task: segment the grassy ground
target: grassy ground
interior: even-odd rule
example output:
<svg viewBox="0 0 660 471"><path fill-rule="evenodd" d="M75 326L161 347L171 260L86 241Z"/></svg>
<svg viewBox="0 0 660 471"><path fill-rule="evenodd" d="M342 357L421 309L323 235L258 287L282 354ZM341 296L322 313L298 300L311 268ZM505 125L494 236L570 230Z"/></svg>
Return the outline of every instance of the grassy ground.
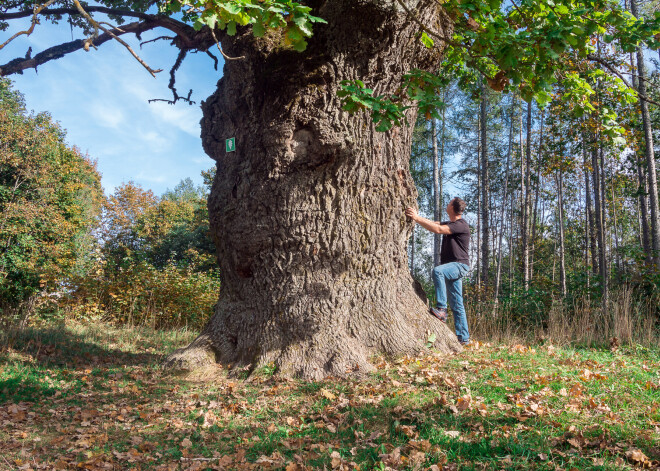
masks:
<svg viewBox="0 0 660 471"><path fill-rule="evenodd" d="M321 383L275 380L267 367L249 382L226 377L220 369L212 380L203 383L165 375L158 366L163 354L191 340L193 333L126 329L70 323L60 327L36 327L24 333L0 354L0 469L283 469L290 471L309 469L467 469L612 470L660 467L660 350L625 347L614 351L537 346L476 344L460 355L443 357L430 351L428 356L390 361L375 359L380 368L367 382L331 380Z"/></svg>

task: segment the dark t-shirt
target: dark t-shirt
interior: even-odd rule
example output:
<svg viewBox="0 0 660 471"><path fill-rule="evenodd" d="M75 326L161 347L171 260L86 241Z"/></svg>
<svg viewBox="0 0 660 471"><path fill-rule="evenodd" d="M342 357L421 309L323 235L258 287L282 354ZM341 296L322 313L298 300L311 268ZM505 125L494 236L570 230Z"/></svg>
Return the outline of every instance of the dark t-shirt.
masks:
<svg viewBox="0 0 660 471"><path fill-rule="evenodd" d="M449 226L451 233L450 235L443 235L441 250L440 263L443 264L453 262L458 262L469 266L469 255L470 231L469 224L462 218L453 222L449 221L440 222L441 224Z"/></svg>

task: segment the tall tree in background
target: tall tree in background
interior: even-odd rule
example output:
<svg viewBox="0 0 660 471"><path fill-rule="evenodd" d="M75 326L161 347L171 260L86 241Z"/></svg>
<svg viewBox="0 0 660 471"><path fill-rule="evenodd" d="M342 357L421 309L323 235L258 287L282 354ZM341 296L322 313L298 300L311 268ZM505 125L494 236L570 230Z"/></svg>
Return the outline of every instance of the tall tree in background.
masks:
<svg viewBox="0 0 660 471"><path fill-rule="evenodd" d="M527 105L526 132L526 138L525 157L522 166L522 182L523 186L521 191L522 201L522 262L525 292L529 289L530 277L531 272L529 264L530 260L530 229L531 189L530 185L531 165L532 137L532 102L530 101Z"/></svg>
<svg viewBox="0 0 660 471"><path fill-rule="evenodd" d="M644 135L644 139L650 210L651 247L653 251L652 258L657 268L660 268L660 208L656 168L653 141L653 136L648 108L646 83L647 77L643 51L641 45L637 49L637 67L638 75L637 84L640 97L639 101ZM637 0L630 0L631 11L635 18L639 16L637 5Z"/></svg>
<svg viewBox="0 0 660 471"><path fill-rule="evenodd" d="M484 81L482 80L481 88L480 109L480 162L481 174L480 178L481 184L481 262L481 281L484 286L487 286L489 282L489 261L490 255L489 251L490 237L490 212L489 183L488 141L487 136L488 124L487 117L488 93Z"/></svg>
<svg viewBox="0 0 660 471"><path fill-rule="evenodd" d="M495 301L497 304L500 290L501 273L503 254L502 242L505 230L505 212L509 202L508 193L509 195L509 183L511 160L513 149L514 124L515 120L515 111L517 104L516 96L514 95L511 100L509 123L509 134L507 147L505 169L505 176L502 200L500 203L500 212L499 216L500 224L498 232L497 265L496 272L494 296ZM509 244L512 242L509 239Z"/></svg>
<svg viewBox="0 0 660 471"><path fill-rule="evenodd" d="M431 136L433 153L432 151L433 169L433 194L434 198L433 205L433 220L438 222L441 218L441 186L441 172L438 159L438 144L437 123L436 119L432 119L432 131ZM434 234L434 247L433 251L434 265L436 266L440 264L441 236L440 234Z"/></svg>

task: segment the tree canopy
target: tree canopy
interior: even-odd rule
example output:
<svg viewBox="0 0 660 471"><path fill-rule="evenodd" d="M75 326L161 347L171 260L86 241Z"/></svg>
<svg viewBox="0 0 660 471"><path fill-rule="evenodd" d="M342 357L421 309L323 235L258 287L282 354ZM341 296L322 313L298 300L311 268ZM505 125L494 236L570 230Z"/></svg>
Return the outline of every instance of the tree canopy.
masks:
<svg viewBox="0 0 660 471"><path fill-rule="evenodd" d="M384 3L385 7L405 11L411 21L419 23L419 40L428 48L443 48L446 59L437 74L415 70L406 71L401 89L390 95L376 95L369 85L358 79L345 83L342 92L345 110L369 109L381 132L403 123L405 110L414 105L427 117L439 117L438 111L443 104L437 93L453 75L459 76L462 85L476 84L479 76L483 77L491 88L500 91L518 90L527 102L533 98L542 105L549 103L555 84L562 83L564 97L573 103L572 111L578 115L595 110L589 99L596 81L627 100L633 99L630 72L614 53L634 51L638 46L660 47L660 13L651 18L635 17L614 0L583 1L577 0L528 0L505 2L501 0L450 0L442 5L454 24L451 34L440 31L435 25L422 23L415 14L419 1L393 0ZM0 7L0 29L7 30L11 21L32 18L30 28L16 33L1 44L0 49L18 36L32 33L42 17L54 22L65 20L86 37L53 46L33 56L31 52L0 66L0 75L19 73L79 49L91 50L110 40L118 40L152 74L160 72L144 62L129 44L120 37L131 32L139 38L142 33L159 28L167 28L174 36L162 36L147 42L168 40L181 51L170 71L173 102L191 98L178 95L175 85L175 74L188 52L202 50L218 61L212 52L216 48L228 60L240 60L224 54L219 41L236 35L239 30L250 28L255 37L272 42L280 48L304 51L315 29L326 21L315 15L322 2L283 0L102 0L94 2L51 0L46 2L13 0ZM605 130L615 135L617 128L613 126Z"/></svg>

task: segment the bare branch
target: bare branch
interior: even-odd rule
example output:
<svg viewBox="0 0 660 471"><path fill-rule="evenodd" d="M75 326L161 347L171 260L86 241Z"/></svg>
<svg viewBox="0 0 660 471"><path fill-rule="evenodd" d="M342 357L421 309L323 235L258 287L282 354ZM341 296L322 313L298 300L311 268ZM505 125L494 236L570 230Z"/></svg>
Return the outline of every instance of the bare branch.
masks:
<svg viewBox="0 0 660 471"><path fill-rule="evenodd" d="M155 78L155 74L162 71L162 69L154 70L132 49L130 45L113 33L113 31L106 28L100 23L94 20L91 15L87 13L79 2L79 0L73 0L76 7L80 13L94 28L94 33L84 41L83 48L87 51L89 50L89 46L96 47L93 42L98 36L99 29L103 31L124 46L143 67ZM121 32L120 28L114 27L115 31Z"/></svg>
<svg viewBox="0 0 660 471"><path fill-rule="evenodd" d="M100 6L87 6L86 11L89 13L101 13L118 16L139 18L145 20L157 16L146 13L112 8ZM51 9L45 8L39 13L43 16L56 15L62 15L66 14L71 15L75 15L80 14L76 8L59 8ZM4 13L0 13L0 21L24 18L32 15L32 13L28 11L18 11L20 12Z"/></svg>
<svg viewBox="0 0 660 471"><path fill-rule="evenodd" d="M173 96L173 100L161 99L150 99L149 103L161 101L166 102L169 104L174 104L178 101L181 100L189 103L189 105L193 105L195 102L190 99L192 94L192 88L189 92L187 97L179 96L177 91L175 87L176 77L176 72L181 65L187 54L187 50L181 50L178 55L174 65L173 66L170 71L170 80L168 86L169 89L172 90Z"/></svg>
<svg viewBox="0 0 660 471"><path fill-rule="evenodd" d="M0 45L0 50L13 41L13 40L22 35L31 35L34 30L35 26L39 23L38 16L43 10L56 0L48 0L47 2L39 6L35 6L33 10L32 17L31 25L27 30L18 32L10 38Z"/></svg>
<svg viewBox="0 0 660 471"><path fill-rule="evenodd" d="M167 36L161 36L150 40L141 42L140 44L140 48L142 48L143 45L150 43L155 42L159 40L169 40L174 41L175 37Z"/></svg>
<svg viewBox="0 0 660 471"><path fill-rule="evenodd" d="M80 39L49 48L32 57L30 53L23 58L18 58L0 66L0 76L5 76L17 73L22 73L23 70L32 68L36 69L40 65L53 60L58 59L68 54L84 48L84 40ZM139 34L163 25L158 22L137 22L122 26L122 31L117 30L114 32L117 36L122 34L131 33ZM98 46L114 38L110 34L104 33L97 38L96 45Z"/></svg>
<svg viewBox="0 0 660 471"><path fill-rule="evenodd" d="M212 54L211 55L210 51L206 50L205 53L214 60L214 68L217 72L218 68L218 58Z"/></svg>
<svg viewBox="0 0 660 471"><path fill-rule="evenodd" d="M223 57L227 60L240 60L245 58L245 56L235 57L235 58L227 56L223 51L213 29L211 29L211 33L214 40L218 49Z"/></svg>

